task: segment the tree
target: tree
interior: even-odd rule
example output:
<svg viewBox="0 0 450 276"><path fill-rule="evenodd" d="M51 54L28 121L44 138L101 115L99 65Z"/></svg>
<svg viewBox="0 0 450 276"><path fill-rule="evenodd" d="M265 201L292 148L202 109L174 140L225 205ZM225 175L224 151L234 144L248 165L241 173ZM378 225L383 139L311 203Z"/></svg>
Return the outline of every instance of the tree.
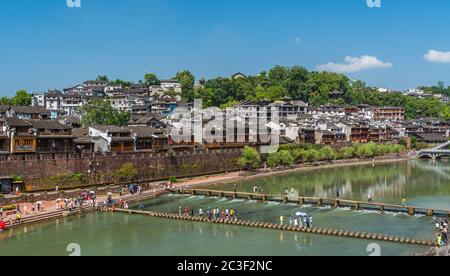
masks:
<svg viewBox="0 0 450 276"><path fill-rule="evenodd" d="M11 106L12 104L12 102L10 98L3 96L5 97L1 97L0 100L0 104L2 105Z"/></svg>
<svg viewBox="0 0 450 276"><path fill-rule="evenodd" d="M24 90L20 90L18 91L17 91L14 97L10 98L6 97L2 97L0 100L0 103L3 105L14 106L27 106L31 105L32 101L32 95L26 92L28 91Z"/></svg>
<svg viewBox="0 0 450 276"><path fill-rule="evenodd" d="M281 99L287 95L287 91L283 86L279 85L275 86L272 86L267 89L267 94L266 92L267 97L266 98L272 101L277 101Z"/></svg>
<svg viewBox="0 0 450 276"><path fill-rule="evenodd" d="M242 167L248 169L248 171L250 171L256 168L258 168L261 162L261 158L260 155L256 149L246 146L243 151L242 155L238 160L238 164Z"/></svg>
<svg viewBox="0 0 450 276"><path fill-rule="evenodd" d="M203 100L203 107L206 108L214 106L214 100L215 96L212 88L201 87L200 89L196 91L196 97Z"/></svg>
<svg viewBox="0 0 450 276"><path fill-rule="evenodd" d="M26 90L20 90L16 92L15 96L11 98L7 97L4 97L0 98L0 104L10 106L27 106L31 105L32 101L32 95L28 94Z"/></svg>
<svg viewBox="0 0 450 276"><path fill-rule="evenodd" d="M286 80L288 76L289 72L287 68L282 66L276 66L270 70L269 73L269 78L274 81L276 82L280 82Z"/></svg>
<svg viewBox="0 0 450 276"><path fill-rule="evenodd" d="M160 81L156 75L152 73L147 73L149 74L145 74L144 79L145 84L149 85L150 86L160 85L161 82Z"/></svg>
<svg viewBox="0 0 450 276"><path fill-rule="evenodd" d="M110 81L110 84L113 85L121 85L126 88L131 87L132 83L131 81L127 81L119 79L117 79L113 81Z"/></svg>
<svg viewBox="0 0 450 276"><path fill-rule="evenodd" d="M138 174L138 172L134 165L131 163L127 163L123 165L114 173L115 176L118 180L126 182L127 181L132 181Z"/></svg>
<svg viewBox="0 0 450 276"><path fill-rule="evenodd" d="M307 96L305 94L306 90L306 86L305 84L309 78L309 74L308 70L303 67L299 66L293 66L289 71L288 75L288 79L285 83L285 87L287 90L289 97L296 99L306 100Z"/></svg>
<svg viewBox="0 0 450 276"><path fill-rule="evenodd" d="M187 70L183 70L185 71L178 72L176 75L175 79L181 84L182 94L182 98L187 102L191 102L194 100L195 94L194 88L195 84L195 78L193 74L189 71Z"/></svg>
<svg viewBox="0 0 450 276"><path fill-rule="evenodd" d="M128 122L130 117L130 113L126 112L119 111L113 108L111 104L110 100L100 99L93 99L81 108L83 109L84 115L81 122L85 125L97 124L100 125L108 125L123 126Z"/></svg>
<svg viewBox="0 0 450 276"><path fill-rule="evenodd" d="M444 106L442 113L442 117L446 120L450 120L450 104L448 104Z"/></svg>
<svg viewBox="0 0 450 276"><path fill-rule="evenodd" d="M357 149L356 150L356 155L361 158L366 158L375 156L371 145L367 144L362 144L364 145L358 145Z"/></svg>
<svg viewBox="0 0 450 276"><path fill-rule="evenodd" d="M109 78L105 75L100 75L97 77L97 81L102 81L109 82Z"/></svg>

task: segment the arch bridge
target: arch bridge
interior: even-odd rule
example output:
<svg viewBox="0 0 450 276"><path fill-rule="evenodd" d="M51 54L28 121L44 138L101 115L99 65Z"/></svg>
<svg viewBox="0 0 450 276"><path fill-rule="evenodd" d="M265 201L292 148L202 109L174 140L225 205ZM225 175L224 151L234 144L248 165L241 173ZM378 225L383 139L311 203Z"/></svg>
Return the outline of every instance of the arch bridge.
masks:
<svg viewBox="0 0 450 276"><path fill-rule="evenodd" d="M418 158L424 158L437 159L446 157L450 157L450 151L449 147L450 145L450 141L443 144L437 146L433 148L422 150L417 153Z"/></svg>

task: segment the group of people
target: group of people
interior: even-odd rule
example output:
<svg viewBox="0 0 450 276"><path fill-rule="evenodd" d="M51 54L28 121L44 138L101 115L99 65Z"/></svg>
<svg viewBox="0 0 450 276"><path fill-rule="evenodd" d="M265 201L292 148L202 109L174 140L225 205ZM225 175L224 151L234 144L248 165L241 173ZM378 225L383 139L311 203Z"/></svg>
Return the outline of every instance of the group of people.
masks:
<svg viewBox="0 0 450 276"><path fill-rule="evenodd" d="M284 188L283 190L284 192L284 196L287 197L290 195L293 196L295 196L295 190L292 186L290 189L290 191L288 188Z"/></svg>
<svg viewBox="0 0 450 276"><path fill-rule="evenodd" d="M36 202L31 205L31 210L28 210L28 206L24 204L23 206L19 204L16 205L16 210L15 208L14 216L11 216L5 215L4 209L0 207L0 230L4 230L6 229L6 225L5 221L8 221L10 225L20 224L22 221L23 216L29 215L30 214L34 214L38 212L45 211L44 206L41 202Z"/></svg>
<svg viewBox="0 0 450 276"><path fill-rule="evenodd" d="M60 210L69 210L67 211L72 212L77 208L81 209L79 210L81 211L85 205L87 208L94 207L98 207L98 202L94 195L94 197L90 197L84 198L80 196L80 197L69 198L67 199L57 200L56 207Z"/></svg>
<svg viewBox="0 0 450 276"><path fill-rule="evenodd" d="M206 212L201 208L198 209L197 215L201 217L205 217L205 216L210 220L215 220L219 219L226 220L238 220L237 210L233 208L230 209L226 208L224 209L207 207ZM181 216L190 216L192 217L196 215L194 209L186 206L186 207L179 206L178 214Z"/></svg>
<svg viewBox="0 0 450 276"><path fill-rule="evenodd" d="M290 216L288 218L287 225L302 228L309 228L309 229L313 227L313 217L305 214L298 214L300 215ZM282 215L280 217L280 225L285 225L285 217L286 216Z"/></svg>
<svg viewBox="0 0 450 276"><path fill-rule="evenodd" d="M130 209L129 208L127 201L125 201L122 199L120 199L119 202L118 207L119 205L119 208L126 210Z"/></svg>
<svg viewBox="0 0 450 276"><path fill-rule="evenodd" d="M255 194L259 194L257 193L262 194L264 193L264 191L262 187L254 186L253 189L253 193Z"/></svg>
<svg viewBox="0 0 450 276"><path fill-rule="evenodd" d="M448 245L448 220L447 218L439 221L435 223L436 231L436 240L437 244L439 247L443 247Z"/></svg>

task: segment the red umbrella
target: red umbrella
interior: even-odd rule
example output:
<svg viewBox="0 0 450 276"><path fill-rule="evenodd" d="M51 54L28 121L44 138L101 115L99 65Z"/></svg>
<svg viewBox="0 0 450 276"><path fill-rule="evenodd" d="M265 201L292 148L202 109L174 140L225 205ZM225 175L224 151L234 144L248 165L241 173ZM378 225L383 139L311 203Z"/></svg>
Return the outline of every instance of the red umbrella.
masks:
<svg viewBox="0 0 450 276"><path fill-rule="evenodd" d="M0 228L1 230L5 230L6 228L6 224L2 221L0 221Z"/></svg>

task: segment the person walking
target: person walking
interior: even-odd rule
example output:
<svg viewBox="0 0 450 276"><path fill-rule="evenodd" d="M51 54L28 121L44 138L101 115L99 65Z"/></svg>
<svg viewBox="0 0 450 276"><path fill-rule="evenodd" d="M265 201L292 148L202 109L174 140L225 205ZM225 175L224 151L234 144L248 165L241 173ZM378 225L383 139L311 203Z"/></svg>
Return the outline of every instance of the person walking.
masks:
<svg viewBox="0 0 450 276"><path fill-rule="evenodd" d="M372 193L369 193L368 196L368 203L373 203L373 197Z"/></svg>
<svg viewBox="0 0 450 276"><path fill-rule="evenodd" d="M280 217L280 225L284 225L284 217L282 214Z"/></svg>
<svg viewBox="0 0 450 276"><path fill-rule="evenodd" d="M402 200L402 206L405 207L406 207L407 203L406 199L404 197Z"/></svg>

